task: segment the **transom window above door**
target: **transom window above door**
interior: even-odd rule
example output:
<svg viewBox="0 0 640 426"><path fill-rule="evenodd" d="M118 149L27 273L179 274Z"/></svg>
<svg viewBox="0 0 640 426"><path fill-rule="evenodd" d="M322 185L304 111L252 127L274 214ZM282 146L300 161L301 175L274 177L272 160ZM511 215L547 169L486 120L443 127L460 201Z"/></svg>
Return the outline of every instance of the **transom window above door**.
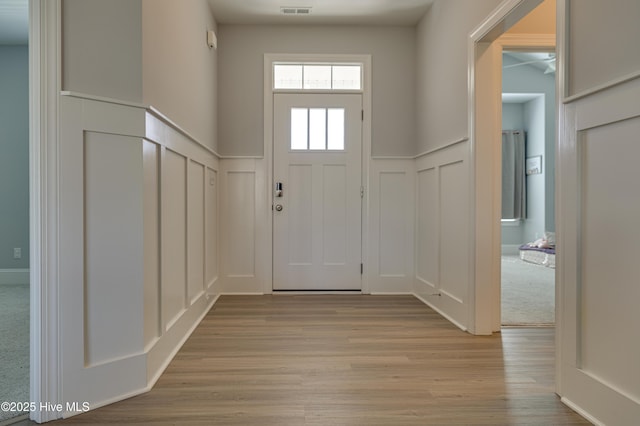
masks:
<svg viewBox="0 0 640 426"><path fill-rule="evenodd" d="M358 91L362 90L362 64L303 64L281 63L273 65L273 77L274 75L273 88L276 90L305 90Z"/></svg>
<svg viewBox="0 0 640 426"><path fill-rule="evenodd" d="M290 150L295 151L345 151L345 112L344 108L307 108L293 107L290 114L291 122L290 136L291 135Z"/></svg>

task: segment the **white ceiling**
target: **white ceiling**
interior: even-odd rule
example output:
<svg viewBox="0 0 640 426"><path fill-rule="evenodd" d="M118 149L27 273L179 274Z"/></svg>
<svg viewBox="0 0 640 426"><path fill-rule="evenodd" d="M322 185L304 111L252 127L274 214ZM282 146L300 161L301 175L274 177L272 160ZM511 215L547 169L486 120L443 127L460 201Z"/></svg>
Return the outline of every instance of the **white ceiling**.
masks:
<svg viewBox="0 0 640 426"><path fill-rule="evenodd" d="M5 45L28 44L28 0L0 0L0 45Z"/></svg>
<svg viewBox="0 0 640 426"><path fill-rule="evenodd" d="M331 25L335 24L356 25L396 25L409 26L416 25L431 5L434 0L241 0L209 0L212 10L217 22L221 24L316 24ZM297 16L285 15L281 13L281 7L311 7L311 13L306 16Z"/></svg>
<svg viewBox="0 0 640 426"><path fill-rule="evenodd" d="M331 25L335 24L358 25L416 25L434 0L244 0L208 0L210 4L217 21L222 24L318 24ZM24 44L28 43L28 0L0 0L0 45ZM289 16L281 13L281 7L311 7L311 13L307 16Z"/></svg>

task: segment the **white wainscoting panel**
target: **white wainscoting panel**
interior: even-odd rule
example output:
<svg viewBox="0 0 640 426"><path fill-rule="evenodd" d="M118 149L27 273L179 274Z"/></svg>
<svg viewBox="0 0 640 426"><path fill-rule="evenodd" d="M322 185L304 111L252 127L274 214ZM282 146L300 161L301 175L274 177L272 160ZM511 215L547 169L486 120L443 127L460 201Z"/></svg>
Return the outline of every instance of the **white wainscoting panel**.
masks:
<svg viewBox="0 0 640 426"><path fill-rule="evenodd" d="M111 184L107 176L117 171L121 158L113 165L114 169L101 172L93 166L96 161L91 140L98 144L115 142L115 152L124 140L144 138L144 110L127 106L105 105L96 106L94 102L64 96L60 98L59 148L58 152L59 172L59 234L65 237L59 240L58 261L62 375L61 399L67 401L88 401L94 406L114 397L139 391L146 386L146 373L144 355L142 300L136 298L140 303L134 311L129 300L122 302L117 294L109 294L109 288L97 288L109 284L110 277L114 276L129 283L132 288L123 291L125 297L139 291L142 296L143 284L138 269L126 260L123 266L126 272L117 271L119 255L115 250L142 260L141 245L135 244L130 248L108 237L109 246L103 250L103 262L109 269L92 265L100 259L90 251L98 239L113 228L121 225L131 230L131 224L141 213L141 206L130 208L117 201L116 206L122 207L115 218L109 218L104 227L100 226L99 213L95 211L100 197L112 198L122 185L120 178ZM92 357L87 351L97 347L88 336L99 336L111 342L116 346L101 353L91 365ZM121 342L117 338L122 330L116 327L110 312L117 313L126 319L127 338ZM123 171L123 175L135 180L126 183L140 187L143 175L141 163L139 175L130 169ZM88 166L89 178L85 177L85 134L89 135ZM104 291L108 296L102 301L88 294L87 290ZM93 191L88 201L90 205L88 210L85 199L85 184ZM143 230L139 227L132 238L142 238ZM139 336L139 342L132 342L134 336ZM143 149L140 141L137 149ZM110 158L115 154L111 148ZM142 162L141 152L137 157Z"/></svg>
<svg viewBox="0 0 640 426"><path fill-rule="evenodd" d="M464 267L468 262L468 214L469 214L467 189L468 185L468 178L466 164L462 160L451 163L443 164L439 166L440 198L440 288L442 293L459 303L465 303L468 291L468 269Z"/></svg>
<svg viewBox="0 0 640 426"><path fill-rule="evenodd" d="M195 302L200 295L204 292L205 286L205 205L206 201L205 186L205 166L202 164L190 159L188 170L188 236L188 288L187 303L190 305Z"/></svg>
<svg viewBox="0 0 640 426"><path fill-rule="evenodd" d="M467 141L463 140L447 147L421 156L416 160L417 188L416 213L417 235L414 292L422 300L462 329L467 329L469 314L469 246L470 242L469 227L469 154Z"/></svg>
<svg viewBox="0 0 640 426"><path fill-rule="evenodd" d="M187 239L186 229L187 225L186 193L187 187L187 158L176 152L166 149L162 158L162 227L162 277L161 292L163 326L166 331L179 319L180 314L186 309Z"/></svg>
<svg viewBox="0 0 640 426"><path fill-rule="evenodd" d="M218 268L218 195L215 184L219 158L147 107L65 92L60 99L60 148L59 153L60 235L59 259L62 365L62 401L87 401L94 408L146 391L152 386L174 355L215 301L214 287ZM64 417L77 413L64 411Z"/></svg>
<svg viewBox="0 0 640 426"><path fill-rule="evenodd" d="M160 306L160 217L160 145L144 139L143 146L144 196L143 216L144 238L145 245L144 254L144 335L145 349L153 344L162 333Z"/></svg>
<svg viewBox="0 0 640 426"><path fill-rule="evenodd" d="M219 257L218 238L219 232L218 219L219 215L218 206L218 179L217 170L206 167L206 180L204 184L206 196L205 221L205 259L205 291L209 291L218 278L219 270Z"/></svg>
<svg viewBox="0 0 640 426"><path fill-rule="evenodd" d="M416 248L416 267L417 291L421 294L426 295L433 294L439 279L439 261L440 257L439 246L439 186L439 174L435 166L417 171L417 199L416 224L417 228L416 237L417 241Z"/></svg>
<svg viewBox="0 0 640 426"><path fill-rule="evenodd" d="M246 277L251 278L255 277L256 252L255 237L255 171L226 171L226 191L225 206L227 210L229 219L225 227L228 233L227 243L225 247L225 261L228 277Z"/></svg>
<svg viewBox="0 0 640 426"><path fill-rule="evenodd" d="M640 419L640 340L636 338L640 324L640 312L637 307L640 294L638 259L640 255L638 218L640 214L640 193L636 171L640 150L638 139L640 132L640 77L587 95L563 106L564 133L561 141L558 172L560 179L558 241L562 249L558 252L559 312L561 394L564 401L599 424L632 425Z"/></svg>
<svg viewBox="0 0 640 426"><path fill-rule="evenodd" d="M380 201L379 205L380 213L380 233L379 276L384 277L406 277L406 259L412 257L410 252L407 252L406 235L407 220L403 217L409 196L409 184L411 177L407 172L383 172L379 174Z"/></svg>
<svg viewBox="0 0 640 426"><path fill-rule="evenodd" d="M220 284L220 293L258 293L271 292L267 285L270 281L266 274L267 266L271 261L271 251L266 234L271 211L266 194L266 174L265 163L263 159L244 158L246 159L223 159L221 182L222 194L221 219L223 224L221 238L223 248L220 252L222 280Z"/></svg>
<svg viewBox="0 0 640 426"><path fill-rule="evenodd" d="M364 248L365 270L368 280L368 285L370 293L412 293L412 288L414 261L414 187L414 159L387 159L377 158L371 160L369 186L369 247Z"/></svg>
<svg viewBox="0 0 640 426"><path fill-rule="evenodd" d="M142 315L138 308L143 304L143 286L137 285L143 282L143 208L142 139L131 137L84 131L84 244L85 362L87 366L97 365L143 351L143 327L136 327L141 323Z"/></svg>
<svg viewBox="0 0 640 426"><path fill-rule="evenodd" d="M607 383L614 383L620 392L635 400L640 402L640 368L628 369L633 365L638 365L640 358L640 345L628 344L629 336L637 335L640 314L637 308L640 297L640 270L638 266L640 233L638 222L640 215L640 192L638 188L636 170L640 149L637 137L640 133L640 116L636 118L585 130L580 134L579 147L582 155L581 168L581 248L579 294L582 314L579 328L582 332L580 337L581 347L579 351L583 371L594 376ZM602 241L608 241L607 250L602 250ZM625 348L625 350L610 350L613 348Z"/></svg>

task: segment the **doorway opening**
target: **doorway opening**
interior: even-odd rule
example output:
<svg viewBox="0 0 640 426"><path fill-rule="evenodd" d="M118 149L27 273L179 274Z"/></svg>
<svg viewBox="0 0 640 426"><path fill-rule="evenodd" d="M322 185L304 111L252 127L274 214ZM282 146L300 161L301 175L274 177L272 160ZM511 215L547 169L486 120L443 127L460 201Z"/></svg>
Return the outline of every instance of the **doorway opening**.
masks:
<svg viewBox="0 0 640 426"><path fill-rule="evenodd" d="M0 401L15 402L14 406L4 407L0 412L0 423L27 418L29 407L30 395L30 224L29 125L29 24L28 2L24 0L0 11L0 94L0 182L0 300L0 376L2 383L0 387Z"/></svg>
<svg viewBox="0 0 640 426"><path fill-rule="evenodd" d="M502 56L502 111L501 254L501 325L506 326L553 326L555 322L555 247L554 187L555 181L555 51L536 52L530 51L504 50Z"/></svg>
<svg viewBox="0 0 640 426"><path fill-rule="evenodd" d="M371 153L371 56L351 54L266 54L264 58L264 150L267 169L267 195L273 207L266 242L271 252L271 261L268 268L270 280L265 282L264 293L287 292L370 293L365 259L368 237L368 198L366 189Z"/></svg>
<svg viewBox="0 0 640 426"><path fill-rule="evenodd" d="M555 0L507 0L469 36L469 72L471 87L469 99L470 105L469 123L473 164L471 185L473 189L473 223L475 244L472 248L475 264L472 289L474 297L471 313L474 317L473 334L489 334L498 332L502 329L501 313L501 223L502 214L501 207L502 178L501 109L503 51L554 51L556 43L555 29L556 25ZM554 96L550 101L557 102Z"/></svg>

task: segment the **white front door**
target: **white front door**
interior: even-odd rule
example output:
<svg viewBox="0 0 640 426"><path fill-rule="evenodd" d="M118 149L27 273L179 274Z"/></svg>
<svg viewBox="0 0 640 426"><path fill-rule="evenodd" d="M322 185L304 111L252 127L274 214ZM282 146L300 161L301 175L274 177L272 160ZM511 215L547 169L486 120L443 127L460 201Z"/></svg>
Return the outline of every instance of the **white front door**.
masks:
<svg viewBox="0 0 640 426"><path fill-rule="evenodd" d="M361 223L362 201L361 185L362 131L362 98L360 94L274 94L273 264L273 290L361 290Z"/></svg>

